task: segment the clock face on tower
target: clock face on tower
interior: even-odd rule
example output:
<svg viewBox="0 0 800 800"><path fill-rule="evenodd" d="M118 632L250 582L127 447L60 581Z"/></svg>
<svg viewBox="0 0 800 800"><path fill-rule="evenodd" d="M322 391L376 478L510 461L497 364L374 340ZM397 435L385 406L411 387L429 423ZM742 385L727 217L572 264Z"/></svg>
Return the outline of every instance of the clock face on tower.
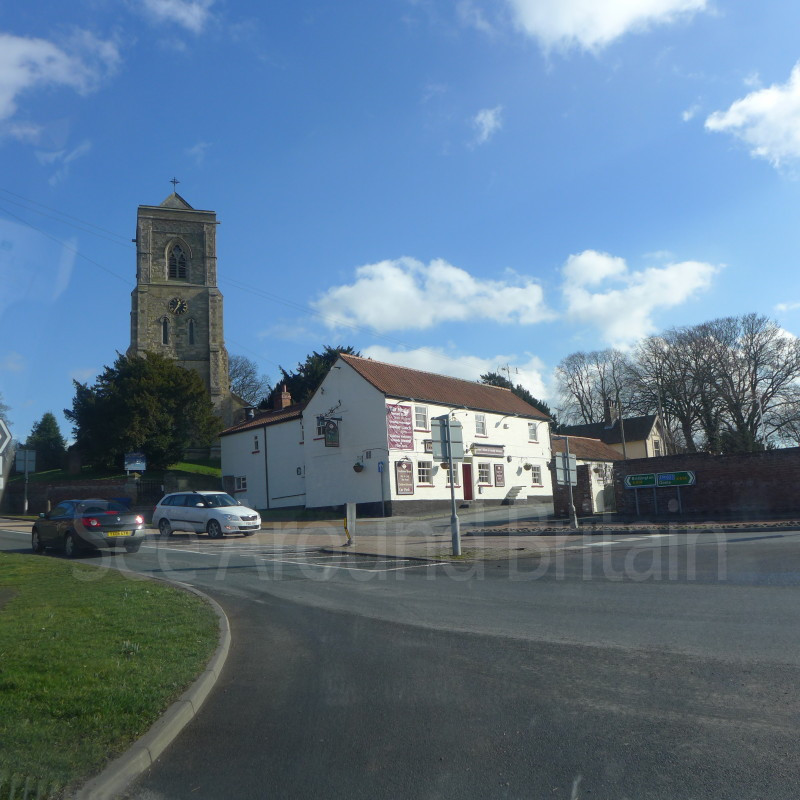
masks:
<svg viewBox="0 0 800 800"><path fill-rule="evenodd" d="M168 305L169 311L176 315L185 313L188 309L188 304L186 300L180 297L176 297L169 300Z"/></svg>

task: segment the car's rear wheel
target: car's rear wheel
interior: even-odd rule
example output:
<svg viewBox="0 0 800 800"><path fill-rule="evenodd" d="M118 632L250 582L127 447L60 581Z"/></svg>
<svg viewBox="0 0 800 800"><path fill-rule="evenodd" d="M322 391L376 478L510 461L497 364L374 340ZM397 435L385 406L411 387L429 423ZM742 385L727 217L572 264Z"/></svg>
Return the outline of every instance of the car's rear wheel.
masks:
<svg viewBox="0 0 800 800"><path fill-rule="evenodd" d="M140 550L141 542L132 542L125 545L125 549L127 553L136 553Z"/></svg>
<svg viewBox="0 0 800 800"><path fill-rule="evenodd" d="M166 538L172 534L172 528L170 522L166 518L162 518L159 522L158 528L161 536Z"/></svg>
<svg viewBox="0 0 800 800"><path fill-rule="evenodd" d="M220 525L218 521L212 519L208 522L207 527L207 532L210 538L214 539L218 539L223 537L223 532Z"/></svg>
<svg viewBox="0 0 800 800"><path fill-rule="evenodd" d="M31 536L31 544L33 553L40 554L44 552L45 548L38 531L39 530L33 529Z"/></svg>
<svg viewBox="0 0 800 800"><path fill-rule="evenodd" d="M74 558L80 553L80 548L74 533L67 533L64 538L64 552L67 558Z"/></svg>

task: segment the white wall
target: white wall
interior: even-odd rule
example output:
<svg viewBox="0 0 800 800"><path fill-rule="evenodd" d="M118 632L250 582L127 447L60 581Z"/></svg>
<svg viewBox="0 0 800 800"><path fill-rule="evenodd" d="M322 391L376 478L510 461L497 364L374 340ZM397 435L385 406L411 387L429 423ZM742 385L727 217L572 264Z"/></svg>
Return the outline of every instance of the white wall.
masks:
<svg viewBox="0 0 800 800"><path fill-rule="evenodd" d="M339 505L348 502L381 502L381 479L386 500L406 501L449 500L450 491L446 473L425 449L425 440L431 440L430 419L452 411L452 407L385 397L342 360L330 372L304 412L307 506L312 507ZM475 412L457 408L453 413L462 424L467 461L473 464L473 499L499 501L511 497L522 500L532 497L552 497L551 475L547 465L551 457L548 422L485 412L486 436L476 434ZM413 449L387 451L387 407L401 405L411 407L413 421L415 406L425 406L428 411L428 428L413 431ZM316 437L316 420L318 415L340 418L340 447L324 447L324 437ZM411 461L414 478L414 495L398 495L394 464L403 459ZM468 450L473 444L503 446L503 457L475 455ZM417 479L419 461L432 462L431 484L421 484ZM490 464L490 482L486 485L478 485L478 464ZM533 472L523 469L525 462L538 466L542 482L533 486ZM463 467L459 467L456 496L464 499ZM538 442L529 442L528 421L537 423ZM502 465L505 486L496 486L494 465ZM353 466L357 461L365 465L362 473L353 472ZM380 461L384 463L384 473L377 472Z"/></svg>
<svg viewBox="0 0 800 800"><path fill-rule="evenodd" d="M349 502L361 503L381 501L381 475L378 471L378 462L387 460L386 421L383 395L340 359L330 371L304 411L306 482L306 502L308 507L336 506ZM318 415L339 419L339 447L325 447L324 437L316 436L316 422ZM364 463L364 470L360 473L354 472L353 467L356 462ZM368 450L372 457L366 458Z"/></svg>
<svg viewBox="0 0 800 800"><path fill-rule="evenodd" d="M301 421L296 419L276 424L258 427L221 437L221 462L223 476L246 477L247 489L233 494L242 502L257 509L305 505L305 484Z"/></svg>

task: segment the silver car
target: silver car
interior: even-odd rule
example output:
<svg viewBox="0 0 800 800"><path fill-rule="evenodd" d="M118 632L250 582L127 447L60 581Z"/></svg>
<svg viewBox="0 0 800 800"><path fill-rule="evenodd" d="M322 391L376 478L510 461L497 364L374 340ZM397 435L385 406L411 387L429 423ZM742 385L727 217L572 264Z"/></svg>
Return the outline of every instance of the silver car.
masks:
<svg viewBox="0 0 800 800"><path fill-rule="evenodd" d="M152 521L152 525L158 529L162 536L169 536L174 531L207 532L210 538L222 538L225 534L238 533L248 537L261 528L261 519L258 512L242 505L229 494L218 491L173 492L162 498L154 509Z"/></svg>

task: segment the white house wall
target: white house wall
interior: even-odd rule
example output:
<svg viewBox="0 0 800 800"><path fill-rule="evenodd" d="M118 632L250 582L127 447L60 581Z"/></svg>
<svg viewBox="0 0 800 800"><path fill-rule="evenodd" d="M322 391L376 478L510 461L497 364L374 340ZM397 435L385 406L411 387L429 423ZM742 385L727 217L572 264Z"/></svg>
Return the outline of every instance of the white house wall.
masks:
<svg viewBox="0 0 800 800"><path fill-rule="evenodd" d="M231 476L237 484L244 484L247 488L233 488L233 494L244 504L260 509L305 505L305 493L304 460L301 421L297 419L277 424L254 428L221 437L221 462L223 476Z"/></svg>
<svg viewBox="0 0 800 800"><path fill-rule="evenodd" d="M446 472L426 449L425 442L431 440L430 419L452 411L453 407L386 397L341 359L330 372L304 411L307 505L311 507L334 506L348 502L380 503L383 480L384 499L395 503L427 501L449 501L450 490ZM467 463L471 464L473 473L472 500L479 501L538 500L545 503L553 497L549 464L550 456L549 422L486 412L486 435L476 433L476 412L461 408L454 411L455 418L462 423ZM411 408L413 447L387 450L387 415L393 405ZM339 447L326 447L324 437L315 435L317 416L339 419ZM396 464L400 461L410 462L413 472L413 494L398 494ZM415 428L415 405L427 408L428 426L422 429ZM459 465L456 497L463 501L468 495L463 478L463 465ZM430 483L423 483L419 480L419 462L431 462ZM473 445L500 448L494 456L479 455L471 449ZM479 483L479 464L489 464L489 482ZM529 441L529 422L536 424L538 441ZM501 467L503 485L497 485L495 466ZM353 467L357 462L364 465L362 472L354 472ZM379 464L383 464L384 471L379 473ZM525 469L526 464L539 469ZM538 473L540 481L533 480Z"/></svg>
<svg viewBox="0 0 800 800"><path fill-rule="evenodd" d="M346 363L340 359L330 371L304 411L306 482L306 502L308 507L338 506L348 502L361 503L375 503L381 500L381 475L378 471L378 462L387 460L386 421L383 395ZM339 447L326 447L324 437L317 435L316 421L319 416L337 420L339 431ZM364 470L357 474L352 467L357 463L364 463Z"/></svg>

